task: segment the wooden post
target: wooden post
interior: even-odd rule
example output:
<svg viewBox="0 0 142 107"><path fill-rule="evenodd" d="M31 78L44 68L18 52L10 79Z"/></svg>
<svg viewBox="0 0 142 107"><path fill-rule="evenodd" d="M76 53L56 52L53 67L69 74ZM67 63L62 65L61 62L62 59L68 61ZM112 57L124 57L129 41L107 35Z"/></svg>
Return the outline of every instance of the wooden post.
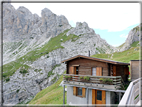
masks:
<svg viewBox="0 0 142 107"><path fill-rule="evenodd" d="M65 85L63 85L63 106L65 103Z"/></svg>
<svg viewBox="0 0 142 107"><path fill-rule="evenodd" d="M87 93L86 95L87 99L87 104L88 106L88 101L89 97L88 88L86 89Z"/></svg>

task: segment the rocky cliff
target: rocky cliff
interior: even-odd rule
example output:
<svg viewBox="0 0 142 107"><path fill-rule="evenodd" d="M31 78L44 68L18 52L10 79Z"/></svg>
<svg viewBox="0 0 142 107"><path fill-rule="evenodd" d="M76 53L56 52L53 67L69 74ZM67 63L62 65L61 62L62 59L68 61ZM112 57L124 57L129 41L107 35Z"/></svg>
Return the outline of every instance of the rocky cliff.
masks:
<svg viewBox="0 0 142 107"><path fill-rule="evenodd" d="M4 66L3 71L3 93L4 99L3 97L4 104L9 104L26 103L31 99L41 90L49 86L55 82L58 78L65 70L65 64L60 62L63 60L72 57L76 55L84 55L88 56L88 51L91 51L91 55L102 53L111 53L115 51L115 48L111 46L97 34L96 34L94 30L90 28L86 22L81 23L79 22L76 23L76 27L72 28L69 24L67 19L63 16L58 16L50 11L50 10L46 8L42 10L41 15L43 16L39 17L37 14L32 14L29 10L24 7L20 7L16 10L11 4L4 3L3 8L3 39L4 43L3 48Z"/></svg>
<svg viewBox="0 0 142 107"><path fill-rule="evenodd" d="M120 52L128 49L131 48L131 44L135 42L140 40L140 31L142 31L141 26L142 28L142 24L140 24L140 25L135 27L131 30L130 31L126 40L124 44L122 45L121 46L119 49Z"/></svg>
<svg viewBox="0 0 142 107"><path fill-rule="evenodd" d="M24 7L20 7L16 10L11 4L5 3L4 2L3 9L3 31L4 53L4 58L5 58L3 63L5 64L14 60L19 57L24 55L32 49L39 47L45 43L48 42L49 39L54 37L58 35L65 30L71 28L71 27L68 22L68 20L64 17L66 16L58 16L50 11L50 10L46 8L42 10L41 15L41 17L40 17L36 14L32 14L28 9Z"/></svg>

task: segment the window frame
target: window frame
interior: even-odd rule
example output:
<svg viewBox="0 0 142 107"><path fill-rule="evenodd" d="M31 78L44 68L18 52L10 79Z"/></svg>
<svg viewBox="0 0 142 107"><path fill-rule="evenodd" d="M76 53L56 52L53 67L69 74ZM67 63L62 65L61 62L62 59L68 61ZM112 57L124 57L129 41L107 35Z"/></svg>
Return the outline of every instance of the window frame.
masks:
<svg viewBox="0 0 142 107"><path fill-rule="evenodd" d="M73 95L78 96L76 97L86 98L86 88L80 87L73 87ZM82 88L82 95L78 95L78 88Z"/></svg>

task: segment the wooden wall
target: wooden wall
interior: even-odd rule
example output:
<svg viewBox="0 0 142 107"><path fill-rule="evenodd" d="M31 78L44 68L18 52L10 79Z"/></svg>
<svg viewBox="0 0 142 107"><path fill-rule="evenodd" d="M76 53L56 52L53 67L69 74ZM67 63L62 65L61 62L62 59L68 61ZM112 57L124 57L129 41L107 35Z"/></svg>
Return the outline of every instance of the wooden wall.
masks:
<svg viewBox="0 0 142 107"><path fill-rule="evenodd" d="M124 65L116 65L116 76L121 76L124 81L126 81L126 78L124 72Z"/></svg>
<svg viewBox="0 0 142 107"><path fill-rule="evenodd" d="M79 58L81 59L78 58L73 60L72 60L68 62L68 67L69 67L68 71L69 69L68 73L70 73L70 68L74 65L79 65L79 75L91 75L92 69L92 67L102 67L103 75L104 76L108 76L108 64L104 62L101 62L87 59Z"/></svg>
<svg viewBox="0 0 142 107"><path fill-rule="evenodd" d="M138 60L131 60L130 64L131 74L131 81L132 81L139 78L140 76L140 65L139 67L140 61Z"/></svg>

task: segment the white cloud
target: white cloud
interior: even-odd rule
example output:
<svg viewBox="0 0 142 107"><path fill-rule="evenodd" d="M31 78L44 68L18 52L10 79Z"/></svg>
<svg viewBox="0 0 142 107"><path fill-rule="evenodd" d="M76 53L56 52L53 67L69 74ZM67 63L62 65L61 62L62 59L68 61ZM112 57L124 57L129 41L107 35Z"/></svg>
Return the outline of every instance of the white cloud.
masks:
<svg viewBox="0 0 142 107"><path fill-rule="evenodd" d="M120 37L123 38L127 38L128 36L128 34L121 34Z"/></svg>
<svg viewBox="0 0 142 107"><path fill-rule="evenodd" d="M90 27L96 29L100 29L104 30L105 29L109 31L110 32L121 31L133 25L141 23L140 22L140 4L138 3L46 3L35 3L29 5L28 3L22 3L22 5L24 4L24 6L28 8L32 13L36 13L40 15L42 9L46 7L47 8L51 10L54 13L58 15L63 15L67 18L69 22L71 22L70 24L78 22L87 22L89 26Z"/></svg>

